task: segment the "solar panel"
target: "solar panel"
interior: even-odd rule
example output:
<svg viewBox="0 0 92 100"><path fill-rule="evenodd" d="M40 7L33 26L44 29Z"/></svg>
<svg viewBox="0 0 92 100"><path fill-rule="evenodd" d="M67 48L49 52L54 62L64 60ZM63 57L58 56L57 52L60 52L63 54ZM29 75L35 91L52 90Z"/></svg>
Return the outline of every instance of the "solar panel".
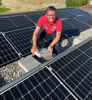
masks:
<svg viewBox="0 0 92 100"><path fill-rule="evenodd" d="M73 49L72 49L62 56L60 55L59 54L58 58L55 59L52 63L48 64L57 75L61 78L62 82L67 85L69 89L75 93L81 100L83 99L84 100L91 100L91 95L92 80L91 82L92 77L91 76L92 72L91 68L92 70L91 60L92 62L92 53L91 55L92 49L92 36L90 39L86 40L86 42L80 44L80 45L73 47Z"/></svg>
<svg viewBox="0 0 92 100"><path fill-rule="evenodd" d="M76 15L80 15L87 14L87 12L78 8L74 9L70 9L66 10Z"/></svg>
<svg viewBox="0 0 92 100"><path fill-rule="evenodd" d="M25 15L34 22L37 23L38 19L41 17L39 13L33 13L35 14L31 14Z"/></svg>
<svg viewBox="0 0 92 100"><path fill-rule="evenodd" d="M62 19L62 24L63 28L62 26L62 32L68 36L68 37L76 34L77 33L79 33L81 31L77 28L72 26L71 24L67 23L67 21L63 20Z"/></svg>
<svg viewBox="0 0 92 100"><path fill-rule="evenodd" d="M89 28L90 28L90 26L74 18L70 18L70 19L63 20L65 21L69 24L78 29L80 32L85 30Z"/></svg>
<svg viewBox="0 0 92 100"><path fill-rule="evenodd" d="M86 14L86 15L76 17L76 19L77 19L87 24L92 26L92 16L90 14Z"/></svg>
<svg viewBox="0 0 92 100"><path fill-rule="evenodd" d="M13 45L18 51L18 52L22 54L22 56L24 56L28 54L30 54L30 50L32 46L30 42L31 38L32 40L33 30L30 28L23 28L25 29L13 30L15 31L6 32L5 35L11 42Z"/></svg>
<svg viewBox="0 0 92 100"><path fill-rule="evenodd" d="M0 67L6 65L4 64L10 63L10 62L15 60L19 58L19 56L15 50L14 49L4 37L1 33L0 36Z"/></svg>
<svg viewBox="0 0 92 100"><path fill-rule="evenodd" d="M15 29L18 27L14 25L9 19L4 17L5 18L0 18L0 32L3 32Z"/></svg>
<svg viewBox="0 0 92 100"><path fill-rule="evenodd" d="M18 28L26 27L36 25L34 23L23 15L18 16L20 15L16 16L8 17Z"/></svg>
<svg viewBox="0 0 92 100"><path fill-rule="evenodd" d="M63 18L67 18L76 16L76 15L72 13L67 11L68 10L60 10L59 12L61 13L58 13L62 15L63 14L66 16Z"/></svg>
<svg viewBox="0 0 92 100"><path fill-rule="evenodd" d="M25 77L18 81L14 84L8 88L6 90L1 92L0 95L0 100L5 100L9 99L10 100L68 100L66 99L71 100L69 99L74 100L79 100L62 84L64 83L60 84L62 83L49 71L49 68L48 70L45 66L45 68L41 69L38 71L34 72L34 74L31 74L31 71L30 74L26 77Z"/></svg>

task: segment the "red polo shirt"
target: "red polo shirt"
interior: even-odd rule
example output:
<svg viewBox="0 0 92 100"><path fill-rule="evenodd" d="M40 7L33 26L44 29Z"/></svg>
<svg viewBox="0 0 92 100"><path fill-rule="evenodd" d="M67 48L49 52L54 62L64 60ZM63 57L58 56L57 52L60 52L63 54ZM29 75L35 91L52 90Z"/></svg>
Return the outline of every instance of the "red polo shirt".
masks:
<svg viewBox="0 0 92 100"><path fill-rule="evenodd" d="M62 21L56 16L55 20L53 21L55 22L49 23L47 16L46 18L46 15L45 15L41 17L40 17L37 23L38 26L43 28L46 32L47 33L52 34L58 31L61 31L62 29Z"/></svg>

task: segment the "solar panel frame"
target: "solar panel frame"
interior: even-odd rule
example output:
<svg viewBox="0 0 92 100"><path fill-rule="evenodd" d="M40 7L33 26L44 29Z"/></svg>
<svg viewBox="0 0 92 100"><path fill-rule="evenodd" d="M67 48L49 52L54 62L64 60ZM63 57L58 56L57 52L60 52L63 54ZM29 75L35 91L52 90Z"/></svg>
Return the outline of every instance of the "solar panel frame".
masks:
<svg viewBox="0 0 92 100"><path fill-rule="evenodd" d="M19 59L20 57L20 56L16 50L5 37L3 33L3 36L1 33L0 35L0 67L1 67L9 63Z"/></svg>

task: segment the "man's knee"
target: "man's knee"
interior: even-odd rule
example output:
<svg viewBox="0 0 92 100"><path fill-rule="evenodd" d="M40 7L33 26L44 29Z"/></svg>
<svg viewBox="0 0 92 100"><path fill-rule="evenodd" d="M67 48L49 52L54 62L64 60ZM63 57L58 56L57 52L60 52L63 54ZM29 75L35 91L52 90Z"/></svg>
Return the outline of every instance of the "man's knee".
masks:
<svg viewBox="0 0 92 100"><path fill-rule="evenodd" d="M55 44L55 48L58 49L59 49L60 43L59 42Z"/></svg>

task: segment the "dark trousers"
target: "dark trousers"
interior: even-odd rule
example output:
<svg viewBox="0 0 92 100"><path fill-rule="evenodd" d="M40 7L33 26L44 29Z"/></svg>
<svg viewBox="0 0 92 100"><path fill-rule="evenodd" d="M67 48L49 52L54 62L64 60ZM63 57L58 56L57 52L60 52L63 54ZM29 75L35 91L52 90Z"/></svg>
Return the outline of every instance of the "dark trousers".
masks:
<svg viewBox="0 0 92 100"><path fill-rule="evenodd" d="M44 31L42 27L39 32L38 31L37 41L41 39L42 38L43 38L47 35L49 35L53 40L56 36L56 33L50 34L45 32L45 29ZM53 52L51 53L56 54L58 53L60 43L58 41L53 47ZM32 39L31 42L32 44Z"/></svg>

